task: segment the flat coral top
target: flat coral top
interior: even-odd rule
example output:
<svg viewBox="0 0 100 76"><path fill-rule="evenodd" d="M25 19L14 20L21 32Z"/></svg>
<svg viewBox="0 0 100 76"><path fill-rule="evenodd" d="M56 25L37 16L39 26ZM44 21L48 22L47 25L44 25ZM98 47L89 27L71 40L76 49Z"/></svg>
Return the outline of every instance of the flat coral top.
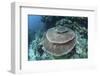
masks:
<svg viewBox="0 0 100 76"><path fill-rule="evenodd" d="M49 41L49 42L54 43L63 44L61 43L66 43L71 40L75 37L75 35L74 31L73 31L70 29L66 27L61 27L63 26L60 27L56 27L48 29L47 34L46 32L46 36Z"/></svg>

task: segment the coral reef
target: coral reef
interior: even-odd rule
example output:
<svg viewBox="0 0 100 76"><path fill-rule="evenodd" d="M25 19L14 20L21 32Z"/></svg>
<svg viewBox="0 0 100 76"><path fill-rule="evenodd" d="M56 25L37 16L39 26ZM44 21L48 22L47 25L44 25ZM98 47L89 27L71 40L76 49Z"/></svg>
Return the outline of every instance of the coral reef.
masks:
<svg viewBox="0 0 100 76"><path fill-rule="evenodd" d="M88 21L87 17L73 17L65 16L67 17L61 16L42 16L42 17L41 21L44 22L45 25L43 30L41 32L41 30L35 33L33 40L32 39L33 35L31 38L32 41L29 43L28 50L28 57L29 61L36 60L46 60L61 59L73 59L84 58L88 58ZM42 40L43 42L44 36L45 34L48 29L56 26L60 26L58 25L67 27L71 29L75 32L76 36L76 43L75 47L72 52L69 53L65 55L57 57L47 53L48 52L43 51L46 49L43 49ZM30 35L32 35L31 32Z"/></svg>

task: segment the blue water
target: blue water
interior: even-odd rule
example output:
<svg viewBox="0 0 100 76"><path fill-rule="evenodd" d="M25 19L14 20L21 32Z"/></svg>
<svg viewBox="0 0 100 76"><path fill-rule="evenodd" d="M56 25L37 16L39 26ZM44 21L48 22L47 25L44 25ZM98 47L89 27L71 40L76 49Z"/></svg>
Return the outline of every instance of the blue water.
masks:
<svg viewBox="0 0 100 76"><path fill-rule="evenodd" d="M29 31L35 31L35 32L41 29L42 27L43 29L44 23L41 21L42 17L42 16L29 15L28 16L28 27Z"/></svg>

